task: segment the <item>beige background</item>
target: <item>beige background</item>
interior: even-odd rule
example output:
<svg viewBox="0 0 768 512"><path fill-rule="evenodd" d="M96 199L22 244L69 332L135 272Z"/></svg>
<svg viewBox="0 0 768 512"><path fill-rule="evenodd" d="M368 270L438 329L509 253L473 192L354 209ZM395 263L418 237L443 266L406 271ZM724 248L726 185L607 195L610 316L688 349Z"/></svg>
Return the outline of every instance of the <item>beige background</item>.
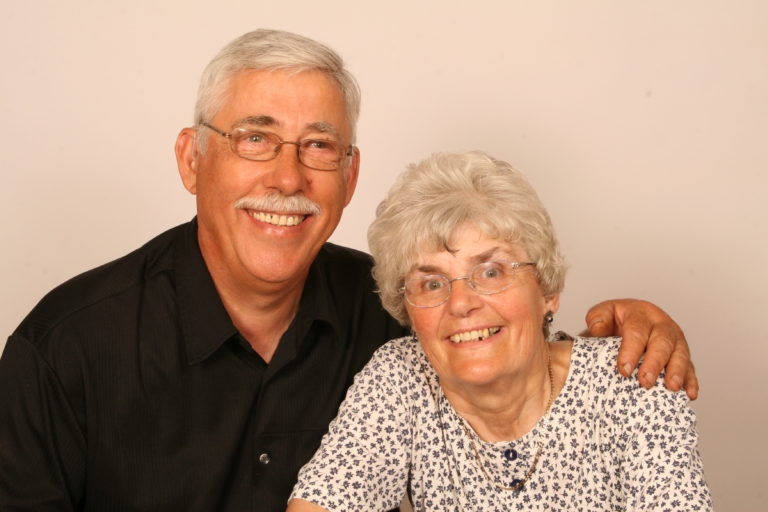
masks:
<svg viewBox="0 0 768 512"><path fill-rule="evenodd" d="M128 252L161 231L191 218L195 203L179 184L172 149L177 130L190 123L197 81L202 68L219 48L240 33L259 27L289 29L324 41L343 54L365 93L358 138L364 161L359 189L333 241L365 249L364 231L384 190L405 164L436 150L483 149L516 165L529 176L550 209L572 267L556 327L578 332L588 305L607 298L629 296L650 299L670 311L684 328L693 347L703 390L696 404L706 471L719 511L765 511L766 395L768 256L768 177L768 3L760 1L502 1L442 2L392 1L367 7L360 2L175 1L127 2L41 0L34 2L6 2L0 22L0 132L3 185L0 189L1 282L0 331L6 336L49 288L84 270Z"/></svg>

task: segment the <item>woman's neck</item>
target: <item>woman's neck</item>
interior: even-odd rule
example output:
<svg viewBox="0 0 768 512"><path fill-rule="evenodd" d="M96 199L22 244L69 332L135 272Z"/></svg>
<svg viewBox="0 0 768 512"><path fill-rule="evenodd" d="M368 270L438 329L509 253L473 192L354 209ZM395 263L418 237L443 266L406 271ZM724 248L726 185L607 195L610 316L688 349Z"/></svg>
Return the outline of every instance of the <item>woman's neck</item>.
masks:
<svg viewBox="0 0 768 512"><path fill-rule="evenodd" d="M517 439L527 434L544 415L564 383L570 363L570 342L547 343L539 355L535 356L527 369L489 386L455 387L443 385L444 394L458 414L466 419L481 439L488 442L497 442Z"/></svg>

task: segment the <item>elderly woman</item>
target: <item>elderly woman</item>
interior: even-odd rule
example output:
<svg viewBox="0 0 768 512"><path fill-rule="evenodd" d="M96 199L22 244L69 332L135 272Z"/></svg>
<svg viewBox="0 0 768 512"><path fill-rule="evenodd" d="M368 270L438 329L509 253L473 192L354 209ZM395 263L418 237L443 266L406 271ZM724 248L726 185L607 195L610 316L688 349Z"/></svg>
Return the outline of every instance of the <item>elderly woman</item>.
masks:
<svg viewBox="0 0 768 512"><path fill-rule="evenodd" d="M301 471L288 510L386 510L396 507L407 492L415 510L507 511L512 510L711 510L711 499L703 477L693 413L683 392L669 392L660 383L648 390L618 374L615 364L620 339L571 338L561 334L547 339L564 281L565 267L548 214L530 185L509 165L479 153L433 155L402 174L383 203L369 231L369 244L375 260L374 272L385 309L414 330L414 336L391 341L380 349L357 377L316 455Z"/></svg>

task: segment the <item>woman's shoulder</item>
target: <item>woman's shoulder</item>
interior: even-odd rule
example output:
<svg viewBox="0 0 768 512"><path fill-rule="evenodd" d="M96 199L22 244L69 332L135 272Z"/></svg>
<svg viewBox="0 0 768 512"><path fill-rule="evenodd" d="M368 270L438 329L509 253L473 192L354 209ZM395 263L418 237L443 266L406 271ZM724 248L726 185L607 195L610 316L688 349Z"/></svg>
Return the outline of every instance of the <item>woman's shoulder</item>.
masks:
<svg viewBox="0 0 768 512"><path fill-rule="evenodd" d="M577 336L573 338L573 345L571 359L571 364L584 371L588 371L611 374L612 370L616 370L617 366L616 362L622 338L620 337L585 337Z"/></svg>
<svg viewBox="0 0 768 512"><path fill-rule="evenodd" d="M425 379L430 380L434 375L434 371L428 361L417 339L413 336L406 336L388 341L376 350L370 360L358 375L361 378L372 378L376 380L387 379L393 383L415 385L417 381Z"/></svg>
<svg viewBox="0 0 768 512"><path fill-rule="evenodd" d="M419 357L421 350L417 339L413 336L406 336L390 340L385 343L375 351L368 365L385 366L407 364L413 364Z"/></svg>
<svg viewBox="0 0 768 512"><path fill-rule="evenodd" d="M589 389L602 409L608 412L617 407L624 408L645 407L653 402L653 408L657 408L664 402L670 407L688 406L688 399L684 392L672 392L663 385L663 371L652 388L645 388L639 384L637 377L639 365L629 377L624 377L618 370L617 358L622 339L618 337L574 337L571 364L571 384Z"/></svg>

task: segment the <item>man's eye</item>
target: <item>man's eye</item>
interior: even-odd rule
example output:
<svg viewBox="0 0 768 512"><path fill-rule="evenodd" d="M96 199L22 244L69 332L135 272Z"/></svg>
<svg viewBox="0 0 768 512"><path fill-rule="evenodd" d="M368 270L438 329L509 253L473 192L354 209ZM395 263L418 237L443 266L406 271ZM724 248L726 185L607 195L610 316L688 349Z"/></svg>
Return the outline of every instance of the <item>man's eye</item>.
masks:
<svg viewBox="0 0 768 512"><path fill-rule="evenodd" d="M501 273L500 269L494 267L490 267L483 270L482 274L482 278L487 279L494 279L500 277L502 273Z"/></svg>
<svg viewBox="0 0 768 512"><path fill-rule="evenodd" d="M263 134L259 133L250 133L245 136L244 139L246 142L251 143L258 144L262 143L266 141L266 139Z"/></svg>
<svg viewBox="0 0 768 512"><path fill-rule="evenodd" d="M306 150L315 151L320 151L324 152L329 151L335 151L335 146L333 142L324 140L316 139L311 139L303 142L303 146Z"/></svg>

